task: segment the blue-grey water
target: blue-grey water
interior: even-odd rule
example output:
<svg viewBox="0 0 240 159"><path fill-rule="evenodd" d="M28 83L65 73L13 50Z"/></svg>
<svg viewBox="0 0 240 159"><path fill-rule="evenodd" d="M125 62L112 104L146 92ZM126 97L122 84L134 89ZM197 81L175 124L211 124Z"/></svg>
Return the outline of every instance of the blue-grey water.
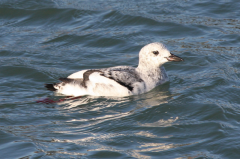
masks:
<svg viewBox="0 0 240 159"><path fill-rule="evenodd" d="M103 158L172 159L240 159L240 13L239 9L240 1L236 0L198 0L194 1L186 0L137 0L124 1L110 0L99 1L77 0L0 0L0 157L4 159L40 159L71 158L92 159ZM57 82L59 77L65 77L74 72L84 69L103 68L120 65L127 65L136 67L138 63L138 52L145 45L152 42L163 42L171 52L183 58L184 62L164 64L171 81L145 94L127 97L98 97L84 96L80 99L68 100L51 104L35 102L45 98L56 100L62 98L43 88L45 83Z"/></svg>

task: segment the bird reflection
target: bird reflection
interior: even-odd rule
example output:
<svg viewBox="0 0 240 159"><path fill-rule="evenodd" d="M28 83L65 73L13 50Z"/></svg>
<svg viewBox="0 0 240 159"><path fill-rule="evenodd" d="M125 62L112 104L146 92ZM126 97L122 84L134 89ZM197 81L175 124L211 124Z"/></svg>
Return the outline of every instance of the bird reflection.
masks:
<svg viewBox="0 0 240 159"><path fill-rule="evenodd" d="M84 96L76 98L59 96L52 104L59 105L55 107L68 119L63 122L67 130L71 128L71 134L81 134L85 137L70 139L66 140L69 142L88 147L88 151L109 151L109 150L122 153L126 153L131 156L137 158L149 158L143 154L150 151L155 152L163 151L182 146L174 144L161 142L163 138L172 138L170 134L164 136L160 136L154 132L152 132L146 127L159 127L170 126L178 120L178 117L168 119L161 117L156 121L151 121L148 117L145 119L141 119L144 117L140 114L147 112L144 110L150 110L154 107L160 107L169 102L174 95L169 90L171 84L167 83L160 86L147 93L135 96L121 97L104 97ZM139 148L126 151L123 149L115 147L104 143L112 140L115 142L126 142L129 144L133 144ZM129 143L128 140L121 140L129 137L134 139L143 138L150 140L149 142ZM133 132L131 127L140 128L142 130L137 129ZM60 133L65 133L69 131L62 131ZM138 116L140 120L136 119ZM95 146L88 146L93 145Z"/></svg>

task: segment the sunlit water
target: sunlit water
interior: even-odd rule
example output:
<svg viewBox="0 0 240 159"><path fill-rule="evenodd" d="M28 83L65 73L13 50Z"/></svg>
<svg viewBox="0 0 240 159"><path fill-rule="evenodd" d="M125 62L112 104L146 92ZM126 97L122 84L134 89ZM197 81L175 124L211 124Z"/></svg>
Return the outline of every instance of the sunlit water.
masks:
<svg viewBox="0 0 240 159"><path fill-rule="evenodd" d="M240 158L240 73L240 14L239 10L240 2L236 0L204 1L179 1L115 1L45 0L0 0L0 91L0 150L1 158L8 159L20 159L82 158L167 158L185 159L202 158L228 158L235 159ZM49 104L35 102L46 97L55 100L63 97L55 95L44 88L44 83L57 82L59 77L63 77L82 69L102 68L120 65L138 66L138 53L141 47L152 42L162 42L175 54L181 57L186 61L179 63L168 63L164 65L170 78L170 82L160 86L149 92L141 95L120 98L116 97L97 97L85 96L79 99L70 100Z"/></svg>

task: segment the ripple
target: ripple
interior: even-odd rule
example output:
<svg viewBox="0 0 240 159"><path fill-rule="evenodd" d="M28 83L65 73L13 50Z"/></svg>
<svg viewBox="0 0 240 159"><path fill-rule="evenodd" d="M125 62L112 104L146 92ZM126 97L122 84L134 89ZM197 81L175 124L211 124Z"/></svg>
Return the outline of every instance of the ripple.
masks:
<svg viewBox="0 0 240 159"><path fill-rule="evenodd" d="M0 111L1 154L9 158L153 158L239 158L239 153L239 88L239 41L240 43L238 1L176 1L130 1L126 2L113 0L101 1L55 0L50 1L2 0L0 4L0 64L1 88L0 97L1 104ZM36 99L49 97L56 101L64 96L46 91L43 84L49 82L56 82L59 77L64 77L79 70L109 67L119 65L138 66L138 52L144 44L157 41L165 43L173 53L183 57L185 61L181 63L167 63L165 67L170 78L169 82L145 94L121 98L113 97L92 97L86 96L73 100L69 99L62 102L52 104L36 103Z"/></svg>

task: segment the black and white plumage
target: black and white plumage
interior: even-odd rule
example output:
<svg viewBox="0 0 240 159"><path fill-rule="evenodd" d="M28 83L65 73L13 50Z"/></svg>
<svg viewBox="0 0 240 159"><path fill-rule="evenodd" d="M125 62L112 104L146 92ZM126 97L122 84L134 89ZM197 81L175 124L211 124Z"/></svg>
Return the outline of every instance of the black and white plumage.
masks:
<svg viewBox="0 0 240 159"><path fill-rule="evenodd" d="M183 61L183 59L170 53L170 51L161 43L155 42L147 45L142 48L139 53L139 64L137 68L132 67L128 66L119 66L101 69L85 70L80 71L72 74L66 78L60 78L61 83L51 84L46 84L45 87L49 90L66 95L77 96L85 95L102 96L125 96L141 94L149 91L159 85L164 83L168 81L168 77L163 66L163 64L169 61Z"/></svg>

